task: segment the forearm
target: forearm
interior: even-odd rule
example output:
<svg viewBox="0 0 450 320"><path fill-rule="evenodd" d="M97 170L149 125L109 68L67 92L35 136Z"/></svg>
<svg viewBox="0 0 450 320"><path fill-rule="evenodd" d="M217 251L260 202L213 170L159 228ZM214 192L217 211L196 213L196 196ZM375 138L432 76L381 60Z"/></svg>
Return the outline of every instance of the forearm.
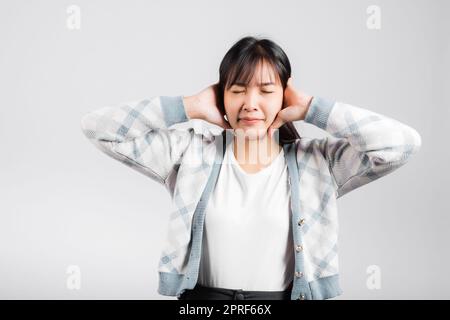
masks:
<svg viewBox="0 0 450 320"><path fill-rule="evenodd" d="M166 128L173 124L189 120L184 110L182 97L176 96L172 97L160 96L147 99L125 103L114 107L106 107L100 108L85 114L81 120L81 126L84 133L91 139L102 141L120 142L142 136L147 132L153 129Z"/></svg>
<svg viewBox="0 0 450 320"><path fill-rule="evenodd" d="M418 132L410 126L391 118L360 107L354 106L340 102L329 101L316 96L313 100L305 121L327 131L333 136L320 141L324 154L328 160L330 169L338 187L338 193L339 197L352 190L392 172L407 162L413 153L417 153L421 145L421 138Z"/></svg>
<svg viewBox="0 0 450 320"><path fill-rule="evenodd" d="M332 101L317 97L312 100L305 121L315 125L327 131L335 137L348 139L351 144L358 150L364 152L369 150L376 153L383 150L391 157L397 156L402 157L401 153L392 152L394 150L399 150L406 146L410 146L414 149L420 146L421 141L420 136L415 129L399 121L367 109L340 102Z"/></svg>
<svg viewBox="0 0 450 320"><path fill-rule="evenodd" d="M302 97L302 101L300 102L303 107L304 105L304 111L302 119L305 119L308 112L310 108L313 98L313 96L305 95L303 96Z"/></svg>
<svg viewBox="0 0 450 320"><path fill-rule="evenodd" d="M81 126L84 133L96 147L109 156L125 164L159 182L164 184L166 179L189 145L194 135L192 130L168 130L170 126L177 123L188 121L183 104L182 96L158 96L147 99L126 103L113 107L104 107L86 114L81 120Z"/></svg>
<svg viewBox="0 0 450 320"><path fill-rule="evenodd" d="M189 120L194 119L201 119L201 117L198 106L199 104L198 98L195 94L191 96L185 96L183 97L183 101L184 109Z"/></svg>

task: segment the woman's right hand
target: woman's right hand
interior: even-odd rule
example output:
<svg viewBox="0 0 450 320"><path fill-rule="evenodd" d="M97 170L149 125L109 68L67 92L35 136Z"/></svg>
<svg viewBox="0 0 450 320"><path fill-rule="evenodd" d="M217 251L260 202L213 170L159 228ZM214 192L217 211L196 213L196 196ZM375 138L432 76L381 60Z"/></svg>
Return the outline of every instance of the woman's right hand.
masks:
<svg viewBox="0 0 450 320"><path fill-rule="evenodd" d="M232 128L229 124L224 118L224 114L220 111L217 105L217 96L218 84L216 83L204 89L198 93L192 96L183 97L183 102L185 106L186 113L189 119L201 119L211 123L219 126L225 129L230 129Z"/></svg>

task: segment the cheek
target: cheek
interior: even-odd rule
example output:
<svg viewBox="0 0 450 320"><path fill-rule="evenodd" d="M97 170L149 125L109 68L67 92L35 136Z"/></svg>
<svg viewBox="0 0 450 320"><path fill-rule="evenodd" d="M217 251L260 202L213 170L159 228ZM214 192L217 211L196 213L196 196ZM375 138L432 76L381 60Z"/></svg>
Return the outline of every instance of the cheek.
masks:
<svg viewBox="0 0 450 320"><path fill-rule="evenodd" d="M275 101L273 101L270 105L270 107L266 109L266 113L268 118L274 119L277 115L280 110L282 110L282 106L281 102Z"/></svg>
<svg viewBox="0 0 450 320"><path fill-rule="evenodd" d="M229 120L235 121L235 118L237 118L237 114L239 109L239 103L235 100L237 99L227 98L225 95L224 99L224 103L225 111L228 115L229 116Z"/></svg>
<svg viewBox="0 0 450 320"><path fill-rule="evenodd" d="M272 124L276 117L278 112L272 111L271 110L270 115L268 115L266 123L269 125Z"/></svg>
<svg viewBox="0 0 450 320"><path fill-rule="evenodd" d="M283 97L281 96L276 98L272 105L273 107L271 111L271 115L275 118L280 110L282 110L283 106Z"/></svg>

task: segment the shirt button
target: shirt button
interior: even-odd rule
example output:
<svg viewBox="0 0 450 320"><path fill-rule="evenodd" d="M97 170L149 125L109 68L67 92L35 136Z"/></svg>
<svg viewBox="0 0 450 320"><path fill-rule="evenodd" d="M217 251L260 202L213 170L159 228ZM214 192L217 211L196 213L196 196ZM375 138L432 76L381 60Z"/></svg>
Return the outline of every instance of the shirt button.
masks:
<svg viewBox="0 0 450 320"><path fill-rule="evenodd" d="M305 296L303 293L299 296L298 300L305 300Z"/></svg>
<svg viewBox="0 0 450 320"><path fill-rule="evenodd" d="M301 218L298 222L299 227L300 226L304 224L305 220L303 217L302 220Z"/></svg>
<svg viewBox="0 0 450 320"><path fill-rule="evenodd" d="M295 274L295 276L300 278L301 277L303 276L303 272L296 271Z"/></svg>
<svg viewBox="0 0 450 320"><path fill-rule="evenodd" d="M299 252L301 252L303 249L302 245L297 245L296 247L296 251Z"/></svg>

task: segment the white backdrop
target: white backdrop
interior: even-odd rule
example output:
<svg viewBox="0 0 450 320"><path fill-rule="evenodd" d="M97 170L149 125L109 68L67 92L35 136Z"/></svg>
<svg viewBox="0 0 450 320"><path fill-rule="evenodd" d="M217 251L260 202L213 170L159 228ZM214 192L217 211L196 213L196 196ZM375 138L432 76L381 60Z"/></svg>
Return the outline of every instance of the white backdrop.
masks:
<svg viewBox="0 0 450 320"><path fill-rule="evenodd" d="M100 107L157 95L190 95L217 81L219 63L230 46L244 35L269 37L283 48L291 60L294 84L308 93L360 106L391 117L415 128L422 136L422 150L399 170L350 193L339 200L341 282L344 294L336 299L450 299L449 216L448 191L449 176L448 127L450 96L450 1L398 0L244 1L105 1L23 1L0 1L0 135L1 141L0 174L0 299L175 299L157 294L157 268L170 210L169 195L157 183L100 153L81 132L80 120L85 113ZM302 136L322 136L324 131L302 122L297 124ZM370 266L378 266L381 288L371 289L366 282L371 280ZM67 285L76 274L81 285L78 289ZM375 17L368 7L376 5L381 15Z"/></svg>

